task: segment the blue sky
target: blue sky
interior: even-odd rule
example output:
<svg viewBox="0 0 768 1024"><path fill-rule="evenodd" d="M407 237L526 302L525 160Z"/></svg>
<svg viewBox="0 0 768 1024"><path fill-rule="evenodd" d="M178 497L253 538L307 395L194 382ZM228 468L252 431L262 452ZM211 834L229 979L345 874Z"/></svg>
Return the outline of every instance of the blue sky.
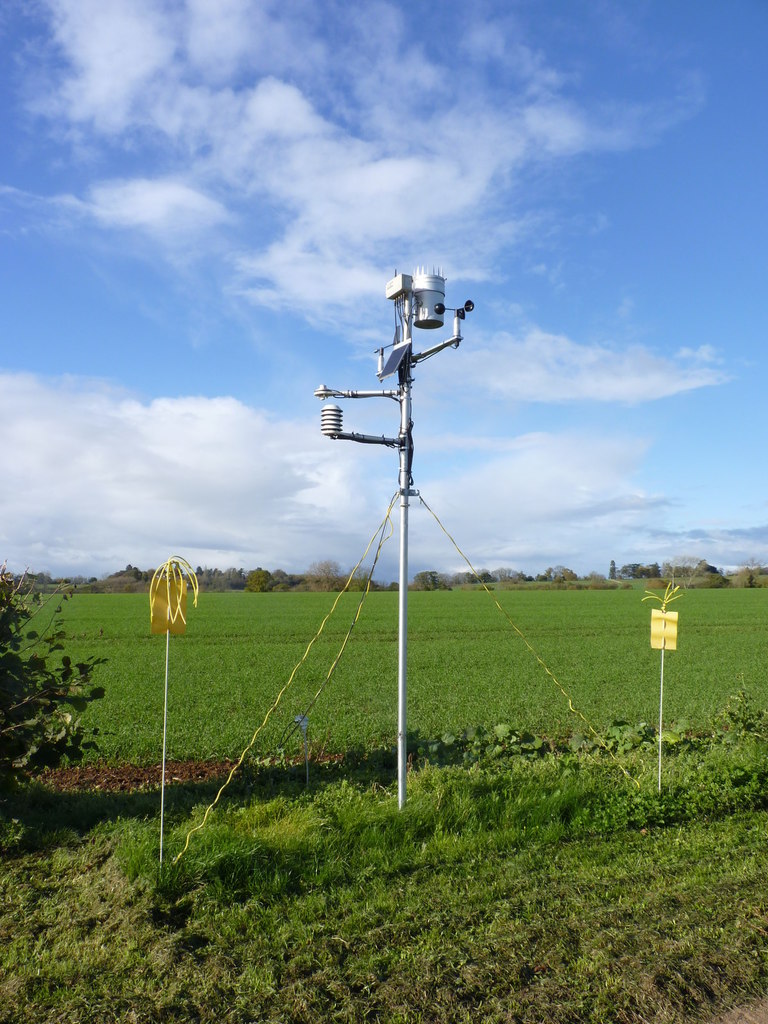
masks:
<svg viewBox="0 0 768 1024"><path fill-rule="evenodd" d="M697 556L724 568L768 558L768 510L760 458L768 414L764 397L768 253L767 144L760 113L765 91L768 6L761 0L694 2L306 3L224 0L6 0L0 11L0 395L0 555L14 568L100 575L130 562L149 568L176 552L195 565L303 569L319 558L354 565L398 485L396 452L323 438L314 387L375 388L375 349L392 338L393 310L383 291L394 271L440 265L447 276L447 305L475 301L462 344L419 366L414 387L415 484L478 567L508 566L533 572L562 563L583 574L630 562ZM461 570L462 562L426 513L415 507L411 517L411 569ZM346 429L396 434L398 408L391 402L344 402ZM394 579L398 552L393 538L378 576Z"/></svg>

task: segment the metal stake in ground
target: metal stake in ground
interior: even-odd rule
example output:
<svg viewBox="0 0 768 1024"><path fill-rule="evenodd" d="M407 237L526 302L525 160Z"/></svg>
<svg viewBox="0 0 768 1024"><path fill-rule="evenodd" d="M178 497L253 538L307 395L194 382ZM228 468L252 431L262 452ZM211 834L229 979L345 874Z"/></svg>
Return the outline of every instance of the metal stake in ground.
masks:
<svg viewBox="0 0 768 1024"><path fill-rule="evenodd" d="M308 727L308 717L305 715L298 715L294 717L294 722L299 725L302 731L305 757L306 779L306 785L309 786L309 772L308 749L307 731Z"/></svg>
<svg viewBox="0 0 768 1024"><path fill-rule="evenodd" d="M412 328L429 329L443 328L445 312L445 278L440 270L429 273L423 267L412 275L396 274L386 285L386 297L395 304L395 332L392 344L377 350L379 381L398 373L398 389L367 391L335 390L322 384L314 393L319 399L384 397L397 401L400 406L400 428L397 438L344 432L341 407L326 404L321 411L321 432L330 438L352 440L360 443L385 445L399 450L400 537L398 627L398 807L403 808L406 798L407 744L407 599L408 577L408 524L409 498L418 494L413 488L412 466L413 452L411 407L412 367L448 347L457 348L462 340L461 323L474 306L470 299L461 307L453 308L453 336L416 354L412 350Z"/></svg>
<svg viewBox="0 0 768 1024"><path fill-rule="evenodd" d="M664 662L664 650L675 650L677 645L678 614L676 611L670 612L666 610L669 603L681 596L678 585L673 588L671 582L667 587L663 598L657 594L647 590L643 601L651 599L661 602L661 607L652 609L651 616L651 648L661 650L660 689L658 741L658 792L661 793L663 713Z"/></svg>
<svg viewBox="0 0 768 1024"><path fill-rule="evenodd" d="M187 584L185 574L192 583L195 607L197 605L198 587L196 575L187 561L174 555L155 571L150 586L150 600L151 634L165 634L166 641L163 724L163 742L161 772L160 848L158 861L163 865L164 808L168 694L170 634L184 634L186 629Z"/></svg>

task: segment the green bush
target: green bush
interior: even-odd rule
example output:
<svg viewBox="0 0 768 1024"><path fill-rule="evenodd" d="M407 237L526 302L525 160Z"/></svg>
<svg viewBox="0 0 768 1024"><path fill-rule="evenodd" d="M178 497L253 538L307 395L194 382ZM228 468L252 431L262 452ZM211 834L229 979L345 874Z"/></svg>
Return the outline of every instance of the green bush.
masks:
<svg viewBox="0 0 768 1024"><path fill-rule="evenodd" d="M91 671L97 662L93 659L75 664L65 655L52 659L54 653L62 650L63 633L56 629L53 618L68 594L59 592L44 599L32 590L25 576L18 579L2 565L0 569L0 785L6 785L23 771L57 765L65 757L78 761L84 749L96 746L92 741L86 742L83 728L75 713L83 710L89 702L104 695L103 688L89 687ZM51 620L41 632L32 628L33 620L51 606L54 601Z"/></svg>

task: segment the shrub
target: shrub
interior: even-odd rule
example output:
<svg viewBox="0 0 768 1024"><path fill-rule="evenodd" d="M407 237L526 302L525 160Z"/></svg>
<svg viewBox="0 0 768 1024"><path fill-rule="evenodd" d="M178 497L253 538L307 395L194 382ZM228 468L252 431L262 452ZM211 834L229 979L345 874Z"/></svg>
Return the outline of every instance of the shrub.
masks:
<svg viewBox="0 0 768 1024"><path fill-rule="evenodd" d="M75 664L65 655L55 659L60 665L53 666L49 663L54 653L63 650L63 635L51 620L41 633L32 628L32 621L54 602L67 599L70 594L60 591L44 599L39 593L33 593L26 576L16 579L3 564L0 568L0 785L6 785L23 771L57 764L65 757L78 761L84 749L95 747L94 742L86 742L80 720L73 714L84 709L88 702L104 695L103 688L89 687L91 673L97 659ZM54 604L53 617L61 605Z"/></svg>

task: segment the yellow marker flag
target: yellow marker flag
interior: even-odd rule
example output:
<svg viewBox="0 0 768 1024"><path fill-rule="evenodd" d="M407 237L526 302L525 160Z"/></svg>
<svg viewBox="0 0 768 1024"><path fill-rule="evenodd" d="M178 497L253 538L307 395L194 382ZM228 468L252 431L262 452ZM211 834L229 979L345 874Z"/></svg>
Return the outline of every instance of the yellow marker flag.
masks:
<svg viewBox="0 0 768 1024"><path fill-rule="evenodd" d="M163 721L163 744L161 780L160 837L159 859L161 867L163 860L164 807L168 695L170 634L184 634L186 629L187 577L193 588L195 606L197 605L198 587L197 577L187 561L174 555L156 570L151 581L149 590L150 604L151 634L166 634L165 679Z"/></svg>
<svg viewBox="0 0 768 1024"><path fill-rule="evenodd" d="M150 587L151 634L164 634L168 632L177 635L183 635L186 629L187 587L186 573L193 587L195 607L197 603L198 588L196 575L185 560L173 557L157 569L153 576Z"/></svg>
<svg viewBox="0 0 768 1024"><path fill-rule="evenodd" d="M651 645L652 649L676 650L678 626L678 611L664 611L654 608L651 612Z"/></svg>
<svg viewBox="0 0 768 1024"><path fill-rule="evenodd" d="M164 634L168 631L175 635L184 635L186 627L187 584L183 579L180 583L175 579L159 578L153 582L154 589L150 589L151 615L151 634Z"/></svg>

